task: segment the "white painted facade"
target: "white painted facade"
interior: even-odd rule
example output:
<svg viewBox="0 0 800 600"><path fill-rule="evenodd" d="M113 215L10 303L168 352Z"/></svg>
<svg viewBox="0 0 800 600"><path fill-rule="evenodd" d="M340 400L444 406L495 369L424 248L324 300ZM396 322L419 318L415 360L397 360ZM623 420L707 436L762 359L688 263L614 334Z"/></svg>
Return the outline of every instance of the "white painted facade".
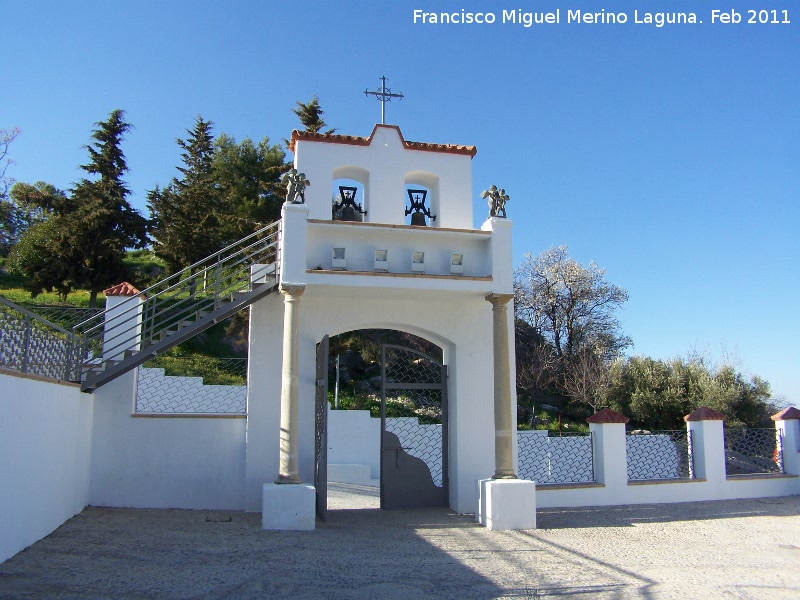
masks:
<svg viewBox="0 0 800 600"><path fill-rule="evenodd" d="M369 138L294 133L295 168L312 183L305 190L305 204L286 204L283 209L279 271L281 286L305 286L298 300L299 371L297 375L299 411L299 473L304 482L313 481L315 366L315 347L324 337L366 328L394 329L414 334L441 346L448 369L450 506L458 512L475 512L478 500L476 482L494 473L494 374L492 305L486 301L487 294L513 294L511 239L512 222L501 218L488 219L480 229L473 229L471 161L476 151L471 147L406 143L398 127L377 125ZM247 511L261 510L262 484L274 481L278 470L281 370L280 358L283 345L283 297L274 294L251 306L247 457L245 503ZM357 200L367 212L363 222L331 221L331 192L340 178L360 182ZM407 184L424 186L429 192L428 207L437 218L426 227L406 225ZM424 274L412 271L412 252L425 252ZM375 250L387 250L388 270L375 271ZM451 275L451 254L463 255L463 274ZM345 248L345 270L332 262L333 248ZM506 409L515 416L516 397L513 390ZM513 311L508 311L507 328L513 332ZM513 335L509 335L508 354L513 358Z"/></svg>

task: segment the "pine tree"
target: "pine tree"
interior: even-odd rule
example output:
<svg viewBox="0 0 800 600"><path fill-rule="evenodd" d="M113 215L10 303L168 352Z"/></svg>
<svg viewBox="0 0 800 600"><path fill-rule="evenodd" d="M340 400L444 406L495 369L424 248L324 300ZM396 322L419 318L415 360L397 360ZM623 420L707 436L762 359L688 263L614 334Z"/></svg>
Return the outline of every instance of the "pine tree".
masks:
<svg viewBox="0 0 800 600"><path fill-rule="evenodd" d="M327 125L321 116L325 113L321 108L318 97L315 94L311 101L305 104L297 101L297 108L292 110L298 117L307 132L316 133L320 133ZM322 133L329 134L333 134L336 130L330 129Z"/></svg>
<svg viewBox="0 0 800 600"><path fill-rule="evenodd" d="M222 243L219 223L221 211L221 201L213 170L214 156L214 138L211 132L213 123L197 116L193 130L187 130L187 140L178 139L177 143L184 150L181 154L183 166L177 167L182 176L174 179L165 189L157 188L148 193L148 205L152 214L151 229L154 240L153 248L156 254L166 262L170 271L175 272L200 260L220 249Z"/></svg>
<svg viewBox="0 0 800 600"><path fill-rule="evenodd" d="M238 144L235 138L222 133L216 140L213 164L215 179L218 185L223 209L221 220L222 237L225 244L231 243L280 218L280 213L285 194L280 182L282 174L291 166L285 163L285 155L280 145L270 145L269 138L265 137L257 145L248 137Z"/></svg>
<svg viewBox="0 0 800 600"><path fill-rule="evenodd" d="M129 191L122 179L128 168L121 147L122 137L132 128L124 119L124 111L117 109L112 112L107 120L96 124L92 137L94 141L86 146L90 156L90 162L80 168L98 178L81 180L72 190L72 202L76 209L64 217L69 221L69 229L63 239L65 245L79 248L83 261L83 268L78 275L78 284L88 287L90 294L90 306L94 307L98 293L108 286L117 283L125 276L124 251L130 247L142 247L147 243L146 220L126 201Z"/></svg>

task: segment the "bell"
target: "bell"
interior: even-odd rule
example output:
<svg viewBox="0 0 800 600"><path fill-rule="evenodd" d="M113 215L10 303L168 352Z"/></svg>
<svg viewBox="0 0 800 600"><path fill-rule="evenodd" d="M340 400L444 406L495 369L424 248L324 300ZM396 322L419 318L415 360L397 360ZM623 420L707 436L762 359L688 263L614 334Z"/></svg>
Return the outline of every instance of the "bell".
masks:
<svg viewBox="0 0 800 600"><path fill-rule="evenodd" d="M426 217L422 212L414 212L411 216L411 226L427 226Z"/></svg>
<svg viewBox="0 0 800 600"><path fill-rule="evenodd" d="M356 221L356 214L355 210L352 206L347 205L342 208L341 215L341 221Z"/></svg>

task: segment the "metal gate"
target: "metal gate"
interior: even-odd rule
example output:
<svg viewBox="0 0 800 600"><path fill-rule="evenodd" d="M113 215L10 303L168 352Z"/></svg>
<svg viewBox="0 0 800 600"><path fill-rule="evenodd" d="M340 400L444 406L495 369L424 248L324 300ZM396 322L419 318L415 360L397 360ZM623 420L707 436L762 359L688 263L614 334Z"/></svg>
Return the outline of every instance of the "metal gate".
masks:
<svg viewBox="0 0 800 600"><path fill-rule="evenodd" d="M448 506L447 369L445 365L413 349L392 345L382 345L381 354L381 508L390 509Z"/></svg>
<svg viewBox="0 0 800 600"><path fill-rule="evenodd" d="M327 425L328 389L329 336L326 335L319 344L317 349L316 366L315 431L315 457L314 484L316 491L316 514L324 522L327 518Z"/></svg>

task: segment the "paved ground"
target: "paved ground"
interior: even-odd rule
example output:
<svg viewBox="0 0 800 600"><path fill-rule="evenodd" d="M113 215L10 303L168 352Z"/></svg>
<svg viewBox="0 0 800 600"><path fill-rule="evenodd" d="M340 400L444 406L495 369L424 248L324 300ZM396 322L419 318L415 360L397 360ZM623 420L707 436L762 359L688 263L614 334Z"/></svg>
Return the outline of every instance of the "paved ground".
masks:
<svg viewBox="0 0 800 600"><path fill-rule="evenodd" d="M568 596L579 598L800 598L800 496L757 500L574 509L543 509L538 512L539 530L494 533L478 526L471 518L445 510L385 511L353 507L375 505L377 489L351 490L340 487L332 492L331 506L349 508L331 511L329 520L312 532L262 532L258 513L88 508L45 539L0 565L0 599L81 599L364 598L548 598Z"/></svg>

